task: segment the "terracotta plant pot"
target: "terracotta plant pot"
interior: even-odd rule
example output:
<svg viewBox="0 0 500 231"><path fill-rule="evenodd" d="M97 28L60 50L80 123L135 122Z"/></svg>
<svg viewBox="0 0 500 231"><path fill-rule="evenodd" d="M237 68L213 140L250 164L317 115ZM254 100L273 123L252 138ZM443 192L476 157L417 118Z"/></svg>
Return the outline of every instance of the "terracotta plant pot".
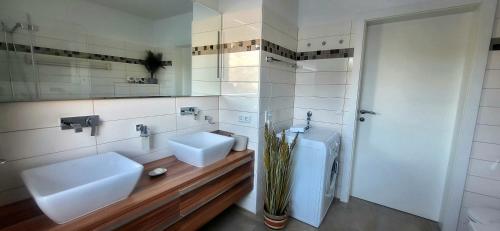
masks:
<svg viewBox="0 0 500 231"><path fill-rule="evenodd" d="M279 230L283 229L286 225L288 220L288 215L286 214L282 216L277 216L269 214L265 211L264 212L264 222L266 226L270 228L270 229Z"/></svg>

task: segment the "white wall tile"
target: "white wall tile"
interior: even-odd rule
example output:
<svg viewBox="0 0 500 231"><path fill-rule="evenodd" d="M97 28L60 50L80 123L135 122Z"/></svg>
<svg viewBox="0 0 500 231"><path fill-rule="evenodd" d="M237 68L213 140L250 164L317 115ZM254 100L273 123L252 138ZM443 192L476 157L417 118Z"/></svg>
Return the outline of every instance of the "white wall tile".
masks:
<svg viewBox="0 0 500 231"><path fill-rule="evenodd" d="M297 67L297 72L304 72L337 71L347 71L348 66L348 59L346 58L334 58L332 59L319 59L313 60L297 61L298 69Z"/></svg>
<svg viewBox="0 0 500 231"><path fill-rule="evenodd" d="M240 26L248 24L256 23L262 21L262 14L261 1L229 0L222 0L219 4L221 7L221 11L223 14L223 29Z"/></svg>
<svg viewBox="0 0 500 231"><path fill-rule="evenodd" d="M294 115L294 119L303 120L307 119L307 112L311 110L312 114L311 121L315 121L319 122L335 124L342 124L342 117L343 113L341 112L323 110L313 109L309 109L295 108Z"/></svg>
<svg viewBox="0 0 500 231"><path fill-rule="evenodd" d="M260 23L255 23L253 24L248 24L240 26L224 29L222 32L222 39L223 43L231 43L235 42L251 40L256 39L260 39L262 36L262 24Z"/></svg>
<svg viewBox="0 0 500 231"><path fill-rule="evenodd" d="M500 37L500 19L498 18L496 18L495 21L493 31L492 37L494 38L496 37Z"/></svg>
<svg viewBox="0 0 500 231"><path fill-rule="evenodd" d="M104 121L113 120L150 116L171 114L175 113L175 98L148 98L144 99L123 99L101 100L94 100L94 106L95 114L100 116L100 119Z"/></svg>
<svg viewBox="0 0 500 231"><path fill-rule="evenodd" d="M311 126L321 127L324 128L328 128L334 130L340 131L341 129L341 124L336 124L324 122L316 121L311 121ZM300 119L295 119L294 117L293 124L296 125L300 124L304 125L307 123L306 120Z"/></svg>
<svg viewBox="0 0 500 231"><path fill-rule="evenodd" d="M243 96L258 96L259 92L259 85L258 83L250 82L222 82L221 85L221 93L222 95Z"/></svg>
<svg viewBox="0 0 500 231"><path fill-rule="evenodd" d="M142 155L147 155L152 151L167 150L164 152L168 152L167 147L168 149L168 138L173 136L177 133L173 132L168 132L164 133L156 134L150 136L149 150L143 141L144 138L140 137L117 141L108 143L100 144L97 147L98 153L117 152L125 156L130 157L136 157Z"/></svg>
<svg viewBox="0 0 500 231"><path fill-rule="evenodd" d="M282 47L295 51L297 48L297 39L294 37L265 23L262 26L262 38L268 41L270 41Z"/></svg>
<svg viewBox="0 0 500 231"><path fill-rule="evenodd" d="M248 82L255 82L259 81L260 68L257 66L251 66L249 67L239 67L223 68L223 75L222 80L225 81Z"/></svg>
<svg viewBox="0 0 500 231"><path fill-rule="evenodd" d="M294 96L294 85L288 84L273 84L261 83L261 92L260 90L261 97L277 97Z"/></svg>
<svg viewBox="0 0 500 231"><path fill-rule="evenodd" d="M145 125L148 127L150 134L154 134L177 130L176 129L176 115L170 114L171 115L154 116L120 120L103 122L99 127L98 134L96 137L98 144L106 143L114 141L122 140L137 137L139 138L140 132L136 131L136 125L141 124Z"/></svg>
<svg viewBox="0 0 500 231"><path fill-rule="evenodd" d="M41 102L4 103L0 105L0 131L1 132L30 129L52 127L56 127L60 126L60 118L85 115L92 115L93 113L92 101L88 100L84 100L80 101L63 101Z"/></svg>
<svg viewBox="0 0 500 231"><path fill-rule="evenodd" d="M180 97L176 98L176 113L179 114L180 112L180 108L183 107L196 107L202 110L214 110L218 109L218 97L216 96L214 97Z"/></svg>
<svg viewBox="0 0 500 231"><path fill-rule="evenodd" d="M473 144L471 154L471 158L496 162L500 162L500 145L498 144L494 144L477 142L473 142Z"/></svg>
<svg viewBox="0 0 500 231"><path fill-rule="evenodd" d="M487 69L500 69L500 51L490 51L489 54L487 66Z"/></svg>
<svg viewBox="0 0 500 231"><path fill-rule="evenodd" d="M260 82L271 83L292 84L296 83L295 82L295 71L290 71L285 69L279 68L278 69L276 65L272 67L262 67L261 70L261 77Z"/></svg>
<svg viewBox="0 0 500 231"><path fill-rule="evenodd" d="M474 207L484 207L500 209L500 199L479 194L471 192L466 191L465 193L464 191L463 203L463 207L467 208Z"/></svg>
<svg viewBox="0 0 500 231"><path fill-rule="evenodd" d="M94 137L90 136L90 128L84 128L82 133L76 133L72 130L62 130L58 127L52 127L54 128L37 129L4 133L0 133L0 139L2 143L0 147L1 158L11 161L40 155L64 151L74 149L92 146L95 145L95 141Z"/></svg>
<svg viewBox="0 0 500 231"><path fill-rule="evenodd" d="M226 67L250 66L260 66L260 52L261 51L258 50L254 51L239 52L231 53L224 53L223 56L223 66Z"/></svg>
<svg viewBox="0 0 500 231"><path fill-rule="evenodd" d="M295 88L295 96L314 97L332 97L343 98L345 94L345 85L296 85Z"/></svg>
<svg viewBox="0 0 500 231"><path fill-rule="evenodd" d="M348 48L350 47L349 40L350 36L348 34L346 35L341 35L325 37L305 39L301 40L298 41L298 46L297 51L300 52L335 49L341 49Z"/></svg>
<svg viewBox="0 0 500 231"><path fill-rule="evenodd" d="M483 106L496 107L500 107L500 89L483 89L481 98L481 102L480 105Z"/></svg>
<svg viewBox="0 0 500 231"><path fill-rule="evenodd" d="M475 176L497 180L500 180L500 163L498 162L487 161L474 159L470 159L469 170L469 174Z"/></svg>
<svg viewBox="0 0 500 231"><path fill-rule="evenodd" d="M465 190L469 191L470 192L475 192L483 195L490 196L498 198L498 195L500 195L500 181L483 178L469 175L465 188Z"/></svg>
<svg viewBox="0 0 500 231"><path fill-rule="evenodd" d="M479 113L477 121L478 124L491 125L500 125L500 108L482 107L479 108Z"/></svg>
<svg viewBox="0 0 500 231"><path fill-rule="evenodd" d="M485 77L484 88L500 88L500 70L486 70Z"/></svg>
<svg viewBox="0 0 500 231"><path fill-rule="evenodd" d="M344 22L338 22L326 24L321 24L319 23L315 25L299 27L298 38L300 39L304 39L322 37L326 37L334 35L345 35L350 33L351 25L350 21L346 21Z"/></svg>
<svg viewBox="0 0 500 231"><path fill-rule="evenodd" d="M230 96L221 96L220 95L219 100L220 109L231 110L243 111L250 112L258 112L259 110L259 98L255 97Z"/></svg>
<svg viewBox="0 0 500 231"><path fill-rule="evenodd" d="M302 73L297 73L296 76L296 84L319 84L317 85L324 84L346 84L347 78L347 72L306 72Z"/></svg>
<svg viewBox="0 0 500 231"><path fill-rule="evenodd" d="M192 68L215 68L218 66L217 59L217 55L215 54L209 54L207 55L200 55L192 56L192 62L191 64Z"/></svg>
<svg viewBox="0 0 500 231"><path fill-rule="evenodd" d="M295 102L294 106L298 108L311 109L319 109L337 111L342 111L344 102L344 99L340 98L333 98L311 97L300 97L296 96L295 98Z"/></svg>
<svg viewBox="0 0 500 231"><path fill-rule="evenodd" d="M500 127L498 126L478 125L476 127L476 132L474 140L475 141L490 143L500 143Z"/></svg>

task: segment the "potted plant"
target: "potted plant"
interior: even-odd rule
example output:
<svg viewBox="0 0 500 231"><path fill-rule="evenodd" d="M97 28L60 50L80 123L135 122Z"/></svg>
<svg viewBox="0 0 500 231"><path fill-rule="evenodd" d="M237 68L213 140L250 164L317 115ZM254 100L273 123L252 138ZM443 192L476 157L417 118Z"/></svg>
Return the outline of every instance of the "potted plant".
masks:
<svg viewBox="0 0 500 231"><path fill-rule="evenodd" d="M288 219L288 208L289 204L292 179L292 152L296 143L297 134L291 144L287 143L284 129L281 135L281 138L277 136L275 131L266 124L264 138L265 138L264 157L264 209L264 219L266 226L272 229L282 229L286 226Z"/></svg>
<svg viewBox="0 0 500 231"><path fill-rule="evenodd" d="M155 77L156 71L157 73L160 68L165 68L166 64L162 60L163 54L161 53L156 53L156 54L150 50L146 51L146 56L144 61L144 65L147 70L150 74L150 78L146 79L146 83L154 84L158 83L158 81Z"/></svg>

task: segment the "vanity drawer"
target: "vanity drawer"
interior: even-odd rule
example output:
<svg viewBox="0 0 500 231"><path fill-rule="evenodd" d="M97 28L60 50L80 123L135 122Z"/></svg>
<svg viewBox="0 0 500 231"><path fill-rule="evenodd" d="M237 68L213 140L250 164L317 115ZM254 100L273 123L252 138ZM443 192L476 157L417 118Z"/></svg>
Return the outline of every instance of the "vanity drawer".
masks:
<svg viewBox="0 0 500 231"><path fill-rule="evenodd" d="M144 215L124 225L116 230L128 230L132 231L145 230L163 230L169 226L176 222L180 219L179 208L179 199L176 199L161 207L156 209L151 212Z"/></svg>
<svg viewBox="0 0 500 231"><path fill-rule="evenodd" d="M203 206L219 196L244 180L253 176L253 162L249 162L217 178L216 178L202 186L189 192L187 192L180 197L180 213L182 217L183 217L189 214Z"/></svg>

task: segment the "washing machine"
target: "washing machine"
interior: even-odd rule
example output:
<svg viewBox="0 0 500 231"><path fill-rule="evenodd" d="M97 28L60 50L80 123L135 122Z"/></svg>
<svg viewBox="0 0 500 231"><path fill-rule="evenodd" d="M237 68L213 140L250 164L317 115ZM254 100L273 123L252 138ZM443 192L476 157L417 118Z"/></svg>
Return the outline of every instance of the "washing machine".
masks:
<svg viewBox="0 0 500 231"><path fill-rule="evenodd" d="M298 140L294 150L293 171L293 180L291 192L290 211L290 216L305 223L309 224L315 227L319 227L324 217L334 198L339 166L340 133L334 130L320 127L313 127L304 133L299 133ZM292 140L296 133L286 132L287 140Z"/></svg>

